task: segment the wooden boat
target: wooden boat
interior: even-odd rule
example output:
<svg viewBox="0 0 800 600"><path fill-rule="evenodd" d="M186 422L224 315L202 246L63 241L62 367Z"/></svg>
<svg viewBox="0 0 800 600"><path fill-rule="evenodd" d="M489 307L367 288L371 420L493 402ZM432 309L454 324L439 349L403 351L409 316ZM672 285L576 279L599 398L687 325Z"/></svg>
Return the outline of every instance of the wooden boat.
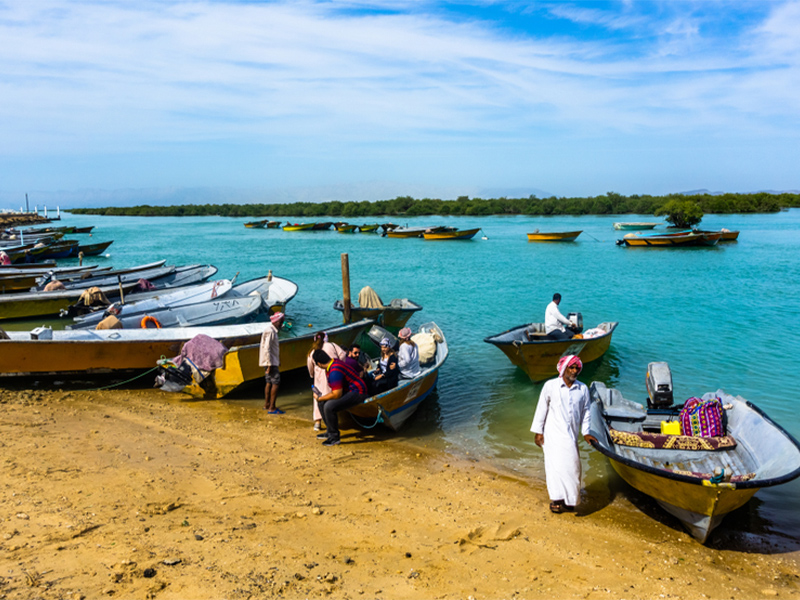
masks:
<svg viewBox="0 0 800 600"><path fill-rule="evenodd" d="M386 231L387 237L396 238L421 238L426 232L431 233L439 232L440 231L450 229L445 226L438 226L434 227L415 227L409 228L397 227Z"/></svg>
<svg viewBox="0 0 800 600"><path fill-rule="evenodd" d="M48 328L38 328L30 332L8 331L8 336L12 339L0 340L0 353L5 357L0 366L0 376L83 374L122 371L143 371L152 369L161 357L173 357L178 355L184 343L199 334L204 334L216 339L228 347L246 344L257 344L267 323L251 323L247 324L212 327L184 327L164 329L133 329L99 330L89 329L56 331Z"/></svg>
<svg viewBox="0 0 800 600"><path fill-rule="evenodd" d="M373 320L386 327L397 329L404 327L407 322L414 313L423 309L423 307L407 299L392 299L389 304L378 308L365 308L353 306L350 312L352 321L366 319ZM341 300L337 300L334 304L333 308L338 311L343 312L345 307Z"/></svg>
<svg viewBox="0 0 800 600"><path fill-rule="evenodd" d="M297 223L293 224L288 224L283 227L283 231L305 231L312 230L314 225L313 223Z"/></svg>
<svg viewBox="0 0 800 600"><path fill-rule="evenodd" d="M312 230L329 230L331 227L333 223L331 222L319 222L313 224Z"/></svg>
<svg viewBox="0 0 800 600"><path fill-rule="evenodd" d="M426 240L468 240L473 238L480 230L480 228L464 230L448 230L437 232L427 232L423 233L423 238Z"/></svg>
<svg viewBox="0 0 800 600"><path fill-rule="evenodd" d="M77 257L81 252L85 256L96 256L102 254L113 242L113 240L106 242L102 242L94 244L79 244L74 250L72 256Z"/></svg>
<svg viewBox="0 0 800 600"><path fill-rule="evenodd" d="M695 233L708 234L720 233L721 235L719 242L726 242L737 241L740 231L734 231L723 229L718 232L709 231L703 230L695 230Z"/></svg>
<svg viewBox="0 0 800 600"><path fill-rule="evenodd" d="M93 230L95 226L88 226L84 227L74 227L72 231L72 233L77 234L89 234Z"/></svg>
<svg viewBox="0 0 800 600"><path fill-rule="evenodd" d="M66 241L59 241L46 246L43 251L36 254L38 260L42 260L68 258L74 254L79 244L78 240L68 240Z"/></svg>
<svg viewBox="0 0 800 600"><path fill-rule="evenodd" d="M659 223L641 222L615 222L613 226L615 230L623 230L627 231L634 230L646 230L655 228Z"/></svg>
<svg viewBox="0 0 800 600"><path fill-rule="evenodd" d="M49 261L43 261L39 263L26 263L7 265L0 264L0 276L7 273L11 273L13 271L40 271L45 272L48 270L56 268L56 261L51 260Z"/></svg>
<svg viewBox="0 0 800 600"><path fill-rule="evenodd" d="M485 338L484 341L494 345L506 354L513 364L521 369L535 382L546 380L557 375L557 362L563 356L571 354L578 355L585 364L600 359L609 348L612 336L619 322L603 322L595 328L605 332L595 337L575 338L564 340L549 340L545 333L544 323L533 323L516 327L502 333Z"/></svg>
<svg viewBox="0 0 800 600"><path fill-rule="evenodd" d="M124 315L117 317L121 322L124 329L132 329L148 327L148 321L155 327L164 328L216 326L255 322L263 311L262 300L259 294L250 296L238 297L224 297L181 306L170 306L157 310L148 311L142 314Z"/></svg>
<svg viewBox="0 0 800 600"><path fill-rule="evenodd" d="M94 274L92 272L88 277L82 276L62 281L66 289L86 289L93 286L103 287L121 283L137 282L141 279L145 279L158 290L196 284L208 280L216 274L217 268L212 265L198 265L174 266L164 266L153 269L120 274L111 271ZM46 283L40 283L40 290L44 287Z"/></svg>
<svg viewBox="0 0 800 600"><path fill-rule="evenodd" d="M556 232L542 233L537 231L532 233L527 233L528 241L531 242L570 242L575 240L582 232L582 230L577 231L565 232Z"/></svg>
<svg viewBox="0 0 800 600"><path fill-rule="evenodd" d="M366 224L358 226L358 231L361 233L371 233L376 232L380 225L376 223L377 224Z"/></svg>
<svg viewBox="0 0 800 600"><path fill-rule="evenodd" d="M0 271L0 292L4 293L21 292L25 292L38 285L37 280L54 272L56 277L70 275L92 273L99 271L108 271L111 267L106 267L100 268L96 265L88 266L55 268L48 270L21 269L17 272L13 272ZM32 266L37 266L34 262Z"/></svg>
<svg viewBox="0 0 800 600"><path fill-rule="evenodd" d="M43 291L47 284L56 279L67 289L78 289L82 290L94 286L100 287L136 282L140 279L146 279L152 282L163 276L174 273L177 268L173 265L162 265L156 267L132 271L106 271L97 273L91 272L56 276L50 273L43 277L39 278L37 286L31 289L32 292Z"/></svg>
<svg viewBox="0 0 800 600"><path fill-rule="evenodd" d="M591 384L591 421L590 432L599 442L593 447L607 457L615 471L631 486L655 499L665 510L679 519L693 536L703 544L727 514L743 505L761 488L782 484L800 476L800 446L796 440L751 402L726 394L722 390L704 395L703 399L719 397L726 408L727 434L733 438L703 438L660 434L660 421L675 421L680 408L662 409L647 408L626 399L616 390L607 388L600 381Z"/></svg>
<svg viewBox="0 0 800 600"><path fill-rule="evenodd" d="M623 245L633 247L686 247L717 244L721 236L720 233L711 234L689 233L677 233L670 235L644 236L626 236L617 241L617 245Z"/></svg>
<svg viewBox="0 0 800 600"><path fill-rule="evenodd" d="M185 387L183 392L201 398L221 398L229 394L245 383L264 379L264 366L259 366L260 334L259 339L246 345L238 344L234 347L229 346L230 350L225 356L225 366L215 370L209 379L214 378L202 387L196 384ZM285 372L301 368L307 368L307 358L315 333L298 337L280 339L280 372ZM343 347L351 345L373 322L368 319L346 325L325 329L329 340ZM177 353L164 355L174 357Z"/></svg>
<svg viewBox="0 0 800 600"><path fill-rule="evenodd" d="M258 229L265 228L268 222L267 220L259 220L261 221L245 222L243 227L253 229Z"/></svg>
<svg viewBox="0 0 800 600"><path fill-rule="evenodd" d="M357 225L345 223L335 225L335 228L338 233L356 233Z"/></svg>
<svg viewBox="0 0 800 600"><path fill-rule="evenodd" d="M279 228L281 222L279 221L269 221L266 226L267 228L276 229L274 228Z"/></svg>
<svg viewBox="0 0 800 600"><path fill-rule="evenodd" d="M439 370L447 358L449 352L447 342L443 333L435 323L431 322L421 326L417 332L432 333L436 340L436 351L434 359L422 367L422 373L413 379L400 379L397 387L367 399L362 403L347 410L358 425L371 428L380 422L395 431L399 430L417 409L422 401L436 388Z"/></svg>

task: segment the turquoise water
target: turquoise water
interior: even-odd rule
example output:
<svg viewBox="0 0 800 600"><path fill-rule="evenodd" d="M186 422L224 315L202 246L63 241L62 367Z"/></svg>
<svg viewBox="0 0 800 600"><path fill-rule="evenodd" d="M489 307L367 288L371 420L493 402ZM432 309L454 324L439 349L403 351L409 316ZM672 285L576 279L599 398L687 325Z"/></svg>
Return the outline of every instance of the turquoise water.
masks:
<svg viewBox="0 0 800 600"><path fill-rule="evenodd" d="M265 275L270 270L299 284L299 293L287 308L296 332L335 324L342 318L331 307L342 294L341 253L349 254L352 296L370 284L384 301L405 296L425 307L411 322L412 327L433 319L446 334L452 352L441 373L437 399L424 405L402 436L409 440L488 460L523 477L541 477L541 456L528 430L540 389L483 338L524 323L543 320L545 307L556 290L562 294L561 312L582 311L586 328L604 321L620 321L609 352L597 366L585 370L581 377L587 384L596 379L621 390L626 397L643 400L646 365L652 361L668 361L673 373L676 401L720 388L754 402L796 437L800 437L797 415L798 392L789 379L797 370L799 345L795 331L800 313L800 209L775 214L706 216L702 224L705 229L740 229L740 241L711 248L659 249L617 247L613 242L623 234L612 229L614 220L649 220L653 217L431 217L394 220L408 226L447 224L465 228L484 228L473 241L445 242L383 238L377 235L244 229L244 219L65 216L63 224L96 225L92 241L116 240L99 262L120 267L166 258L171 263L209 262L219 267L219 277L247 279ZM800 546L800 482L758 492L757 499L726 521L727 529L772 534L796 549ZM576 243L546 244L528 243L525 234L538 228L542 231L584 230ZM601 455L586 450L587 487L607 486L609 470ZM288 401L291 411L310 418L306 394L295 393ZM610 483L632 493L611 476ZM259 389L250 392L256 407Z"/></svg>

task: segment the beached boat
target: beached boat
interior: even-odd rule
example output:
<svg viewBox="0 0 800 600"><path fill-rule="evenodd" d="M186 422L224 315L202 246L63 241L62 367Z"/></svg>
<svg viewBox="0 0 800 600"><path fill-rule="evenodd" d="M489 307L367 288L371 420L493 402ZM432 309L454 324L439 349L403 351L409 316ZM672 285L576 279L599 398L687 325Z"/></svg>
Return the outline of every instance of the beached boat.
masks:
<svg viewBox="0 0 800 600"><path fill-rule="evenodd" d="M0 264L0 275L14 271L25 270L33 271L38 270L44 272L57 267L56 262L52 260L50 261L44 261L40 263L26 263L6 265Z"/></svg>
<svg viewBox="0 0 800 600"><path fill-rule="evenodd" d="M374 224L366 224L358 226L358 231L361 233L373 233L377 231L380 225L376 223Z"/></svg>
<svg viewBox="0 0 800 600"><path fill-rule="evenodd" d="M532 233L528 233L527 236L529 242L573 242L582 232L583 230L567 232L555 232L543 233L538 231Z"/></svg>
<svg viewBox="0 0 800 600"><path fill-rule="evenodd" d="M4 270L0 271L0 292L4 293L21 292L25 292L38 285L37 280L52 273L57 277L79 274L83 274L94 273L98 271L108 271L111 267L103 267L101 268L96 265L56 268L44 270L40 269L36 270L32 269ZM29 266L38 266L35 262Z"/></svg>
<svg viewBox="0 0 800 600"><path fill-rule="evenodd" d="M212 265L197 265L175 266L166 265L151 269L122 273L111 271L95 273L91 271L87 276L83 275L60 280L66 289L86 289L93 286L103 287L121 283L137 282L142 279L146 280L157 289L173 288L200 283L209 279L216 274L217 268ZM50 278L40 278L38 289L43 290Z"/></svg>
<svg viewBox="0 0 800 600"><path fill-rule="evenodd" d="M338 233L356 233L357 225L345 223L335 225L335 228Z"/></svg>
<svg viewBox="0 0 800 600"><path fill-rule="evenodd" d="M185 393L201 398L223 398L245 383L263 379L265 370L259 364L260 335L259 339L246 345L240 344L230 348L224 359L224 365L213 372L201 386L193 383L183 389ZM285 372L301 368L307 368L307 359L315 333L311 333L303 336L283 338L279 339L280 355L280 372ZM349 347L373 322L369 320L363 320L351 324L325 329L329 340L343 347ZM173 353L164 355L171 358L179 353Z"/></svg>
<svg viewBox="0 0 800 600"><path fill-rule="evenodd" d="M267 220L259 220L261 221L245 222L243 227L253 229L258 229L265 228L268 222Z"/></svg>
<svg viewBox="0 0 800 600"><path fill-rule="evenodd" d="M410 318L415 312L420 311L423 307L407 299L392 299L388 305L384 305L376 295L378 302L363 302L364 294L364 288L359 294L360 303L365 306L352 306L350 311L351 321L370 319L388 328L397 329L404 327ZM344 304L341 300L337 300L333 307L336 311L344 312Z"/></svg>
<svg viewBox="0 0 800 600"><path fill-rule="evenodd" d="M512 363L521 369L535 382L542 381L557 376L557 361L563 356L571 354L578 355L585 364L600 359L609 348L612 336L619 322L605 322L581 334L588 337L576 337L566 340L551 340L546 337L544 323L533 323L516 327L502 333L485 338L484 341L494 345L506 354Z"/></svg>
<svg viewBox="0 0 800 600"><path fill-rule="evenodd" d="M422 401L429 396L436 386L439 370L447 358L449 351L446 339L440 328L434 322L421 325L417 333L431 334L436 346L435 355L426 363L420 365L422 369L420 375L411 379L400 379L397 387L367 399L362 403L348 409L348 411L355 422L362 427L372 428L377 424L381 423L395 431L399 430L417 409ZM368 335L377 345L384 336L380 327L373 326Z"/></svg>
<svg viewBox="0 0 800 600"><path fill-rule="evenodd" d="M745 504L759 489L785 483L800 476L800 446L796 440L752 403L719 390L702 395L703 400L719 398L724 408L723 423L728 424L723 436L710 438L661 434L661 421L676 422L681 407L656 408L657 404L648 399L648 408L624 398L618 390L606 388L603 383L595 382L591 386L591 421L590 432L598 441L594 447L608 458L615 471L631 486L656 500L665 510L679 519L693 536L703 544L727 514ZM670 377L668 404L672 404ZM648 366L649 375L654 363Z"/></svg>
<svg viewBox="0 0 800 600"><path fill-rule="evenodd" d="M426 240L468 240L473 238L480 230L480 228L464 230L447 230L436 232L427 232L423 233L423 238Z"/></svg>
<svg viewBox="0 0 800 600"><path fill-rule="evenodd" d="M313 223L297 223L293 224L288 224L283 227L283 231L309 231L313 229L314 225Z"/></svg>
<svg viewBox="0 0 800 600"><path fill-rule="evenodd" d="M247 324L212 327L184 327L164 329L113 329L103 330L87 329L58 331L47 328L38 328L32 331L7 331L8 339L0 339L0 353L4 358L0 365L0 376L43 375L62 375L68 373L94 373L124 371L143 371L153 369L160 357L173 357L178 355L184 343L199 334L204 334L216 339L228 347L258 342L267 323L251 323Z"/></svg>
<svg viewBox="0 0 800 600"><path fill-rule="evenodd" d="M659 223L643 222L615 222L613 226L615 230L622 230L626 231L639 230L646 230L655 228Z"/></svg>
<svg viewBox="0 0 800 600"><path fill-rule="evenodd" d="M123 329L130 329L151 327L160 328L216 326L255 322L256 320L266 321L258 318L264 311L260 295L240 297L224 297L181 306L169 306L164 308L130 316L120 315L116 318L121 322Z"/></svg>
<svg viewBox="0 0 800 600"><path fill-rule="evenodd" d="M113 240L105 242L102 242L94 244L79 244L74 250L72 256L77 257L81 252L85 256L96 256L102 254L113 242Z"/></svg>
<svg viewBox="0 0 800 600"><path fill-rule="evenodd" d="M227 279L204 283L168 292L149 292L128 296L135 300L115 307L119 311L118 318L135 316L141 319L144 315L169 308L183 307L199 303L232 298L245 298L256 296L261 297L261 307L257 314L270 314L274 312L285 312L285 306L297 294L298 285L287 279L272 276L268 276L247 281L234 286L232 281ZM73 328L94 328L104 317L105 309L75 318Z"/></svg>

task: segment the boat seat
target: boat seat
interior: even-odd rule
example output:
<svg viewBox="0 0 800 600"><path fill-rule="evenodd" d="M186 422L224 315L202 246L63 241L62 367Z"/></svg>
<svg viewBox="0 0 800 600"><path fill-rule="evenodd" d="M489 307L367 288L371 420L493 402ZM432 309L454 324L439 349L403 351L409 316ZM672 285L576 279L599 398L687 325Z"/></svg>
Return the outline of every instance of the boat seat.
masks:
<svg viewBox="0 0 800 600"><path fill-rule="evenodd" d="M609 428L609 434L612 442L617 445L645 448L683 450L710 451L729 450L736 447L737 443L735 439L729 435L717 437L706 437L662 434L638 431L623 431Z"/></svg>

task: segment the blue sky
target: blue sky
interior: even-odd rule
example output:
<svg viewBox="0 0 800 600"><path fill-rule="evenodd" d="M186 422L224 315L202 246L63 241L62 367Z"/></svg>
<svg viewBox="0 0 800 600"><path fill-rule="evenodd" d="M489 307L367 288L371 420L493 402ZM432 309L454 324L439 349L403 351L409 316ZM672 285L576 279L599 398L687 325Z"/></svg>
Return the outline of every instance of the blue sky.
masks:
<svg viewBox="0 0 800 600"><path fill-rule="evenodd" d="M28 192L32 203L67 206L148 203L382 199L402 195L453 198L457 196L597 195L607 192L657 194L706 188L717 192L800 189L800 1L782 1L552 2L433 2L402 0L335 2L36 0L0 0L0 207L18 207Z"/></svg>

